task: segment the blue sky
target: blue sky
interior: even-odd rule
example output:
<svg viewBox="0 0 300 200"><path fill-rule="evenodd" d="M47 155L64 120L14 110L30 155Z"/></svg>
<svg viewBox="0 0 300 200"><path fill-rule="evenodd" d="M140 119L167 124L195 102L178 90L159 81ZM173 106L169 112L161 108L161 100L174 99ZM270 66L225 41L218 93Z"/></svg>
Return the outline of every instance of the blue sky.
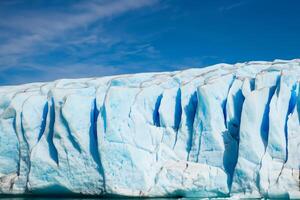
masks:
<svg viewBox="0 0 300 200"><path fill-rule="evenodd" d="M193 67L201 67L222 62L231 63L258 60L291 59L300 57L300 1L296 0L144 0L102 0L98 1L76 0L0 0L0 85L4 85L40 81L48 81L60 78L73 78L99 76L128 73L178 70Z"/></svg>

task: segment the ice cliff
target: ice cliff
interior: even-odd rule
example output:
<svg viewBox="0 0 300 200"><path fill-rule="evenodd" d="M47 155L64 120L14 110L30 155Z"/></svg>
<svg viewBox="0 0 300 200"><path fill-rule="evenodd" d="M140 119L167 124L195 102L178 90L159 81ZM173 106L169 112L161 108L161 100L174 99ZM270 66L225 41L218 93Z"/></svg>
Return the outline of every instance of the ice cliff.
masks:
<svg viewBox="0 0 300 200"><path fill-rule="evenodd" d="M53 82L0 87L0 194L74 194L132 196L237 197L300 198L299 170L300 166L300 96L299 91L300 69L300 60L276 60L272 62L255 62L239 63L234 65L220 64L205 68L163 73L149 73L96 78L58 80Z"/></svg>

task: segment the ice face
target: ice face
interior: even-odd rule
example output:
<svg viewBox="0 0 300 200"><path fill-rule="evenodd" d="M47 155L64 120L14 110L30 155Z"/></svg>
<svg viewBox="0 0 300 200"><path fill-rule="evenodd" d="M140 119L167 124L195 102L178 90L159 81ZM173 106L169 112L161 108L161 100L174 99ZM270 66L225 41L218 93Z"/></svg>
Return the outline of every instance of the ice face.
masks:
<svg viewBox="0 0 300 200"><path fill-rule="evenodd" d="M0 194L71 194L161 197L181 196L186 197L232 197L300 198L299 178L300 158L300 97L299 92L300 68L300 60L283 61L277 59L273 62L258 62L238 63L234 65L220 64L204 68L162 73L148 73L97 78L75 79L63 79L52 82L0 87Z"/></svg>

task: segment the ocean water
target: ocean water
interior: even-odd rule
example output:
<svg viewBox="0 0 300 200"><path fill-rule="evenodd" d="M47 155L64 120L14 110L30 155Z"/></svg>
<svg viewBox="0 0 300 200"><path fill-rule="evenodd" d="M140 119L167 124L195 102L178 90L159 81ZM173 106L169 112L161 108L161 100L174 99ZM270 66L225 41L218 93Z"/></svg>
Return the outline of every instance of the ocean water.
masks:
<svg viewBox="0 0 300 200"><path fill-rule="evenodd" d="M200 198L123 198L125 197L119 198L115 198L97 197L60 197L1 197L0 195L0 200L92 200L96 199L113 200L135 200L139 199L154 200L165 200L189 199L202 199Z"/></svg>

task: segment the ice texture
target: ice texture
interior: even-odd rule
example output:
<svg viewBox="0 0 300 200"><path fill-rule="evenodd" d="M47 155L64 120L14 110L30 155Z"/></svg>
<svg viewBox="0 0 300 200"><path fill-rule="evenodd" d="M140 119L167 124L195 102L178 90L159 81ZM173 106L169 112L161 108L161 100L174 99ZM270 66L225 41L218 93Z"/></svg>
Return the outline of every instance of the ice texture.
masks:
<svg viewBox="0 0 300 200"><path fill-rule="evenodd" d="M207 197L300 198L300 96L299 92L300 68L300 60L295 59L290 61L278 60L271 62L250 62L233 64L218 64L210 67L171 72L124 75L96 78L74 79L64 79L46 83L34 83L15 86L0 86L0 194L72 194L141 197Z"/></svg>

